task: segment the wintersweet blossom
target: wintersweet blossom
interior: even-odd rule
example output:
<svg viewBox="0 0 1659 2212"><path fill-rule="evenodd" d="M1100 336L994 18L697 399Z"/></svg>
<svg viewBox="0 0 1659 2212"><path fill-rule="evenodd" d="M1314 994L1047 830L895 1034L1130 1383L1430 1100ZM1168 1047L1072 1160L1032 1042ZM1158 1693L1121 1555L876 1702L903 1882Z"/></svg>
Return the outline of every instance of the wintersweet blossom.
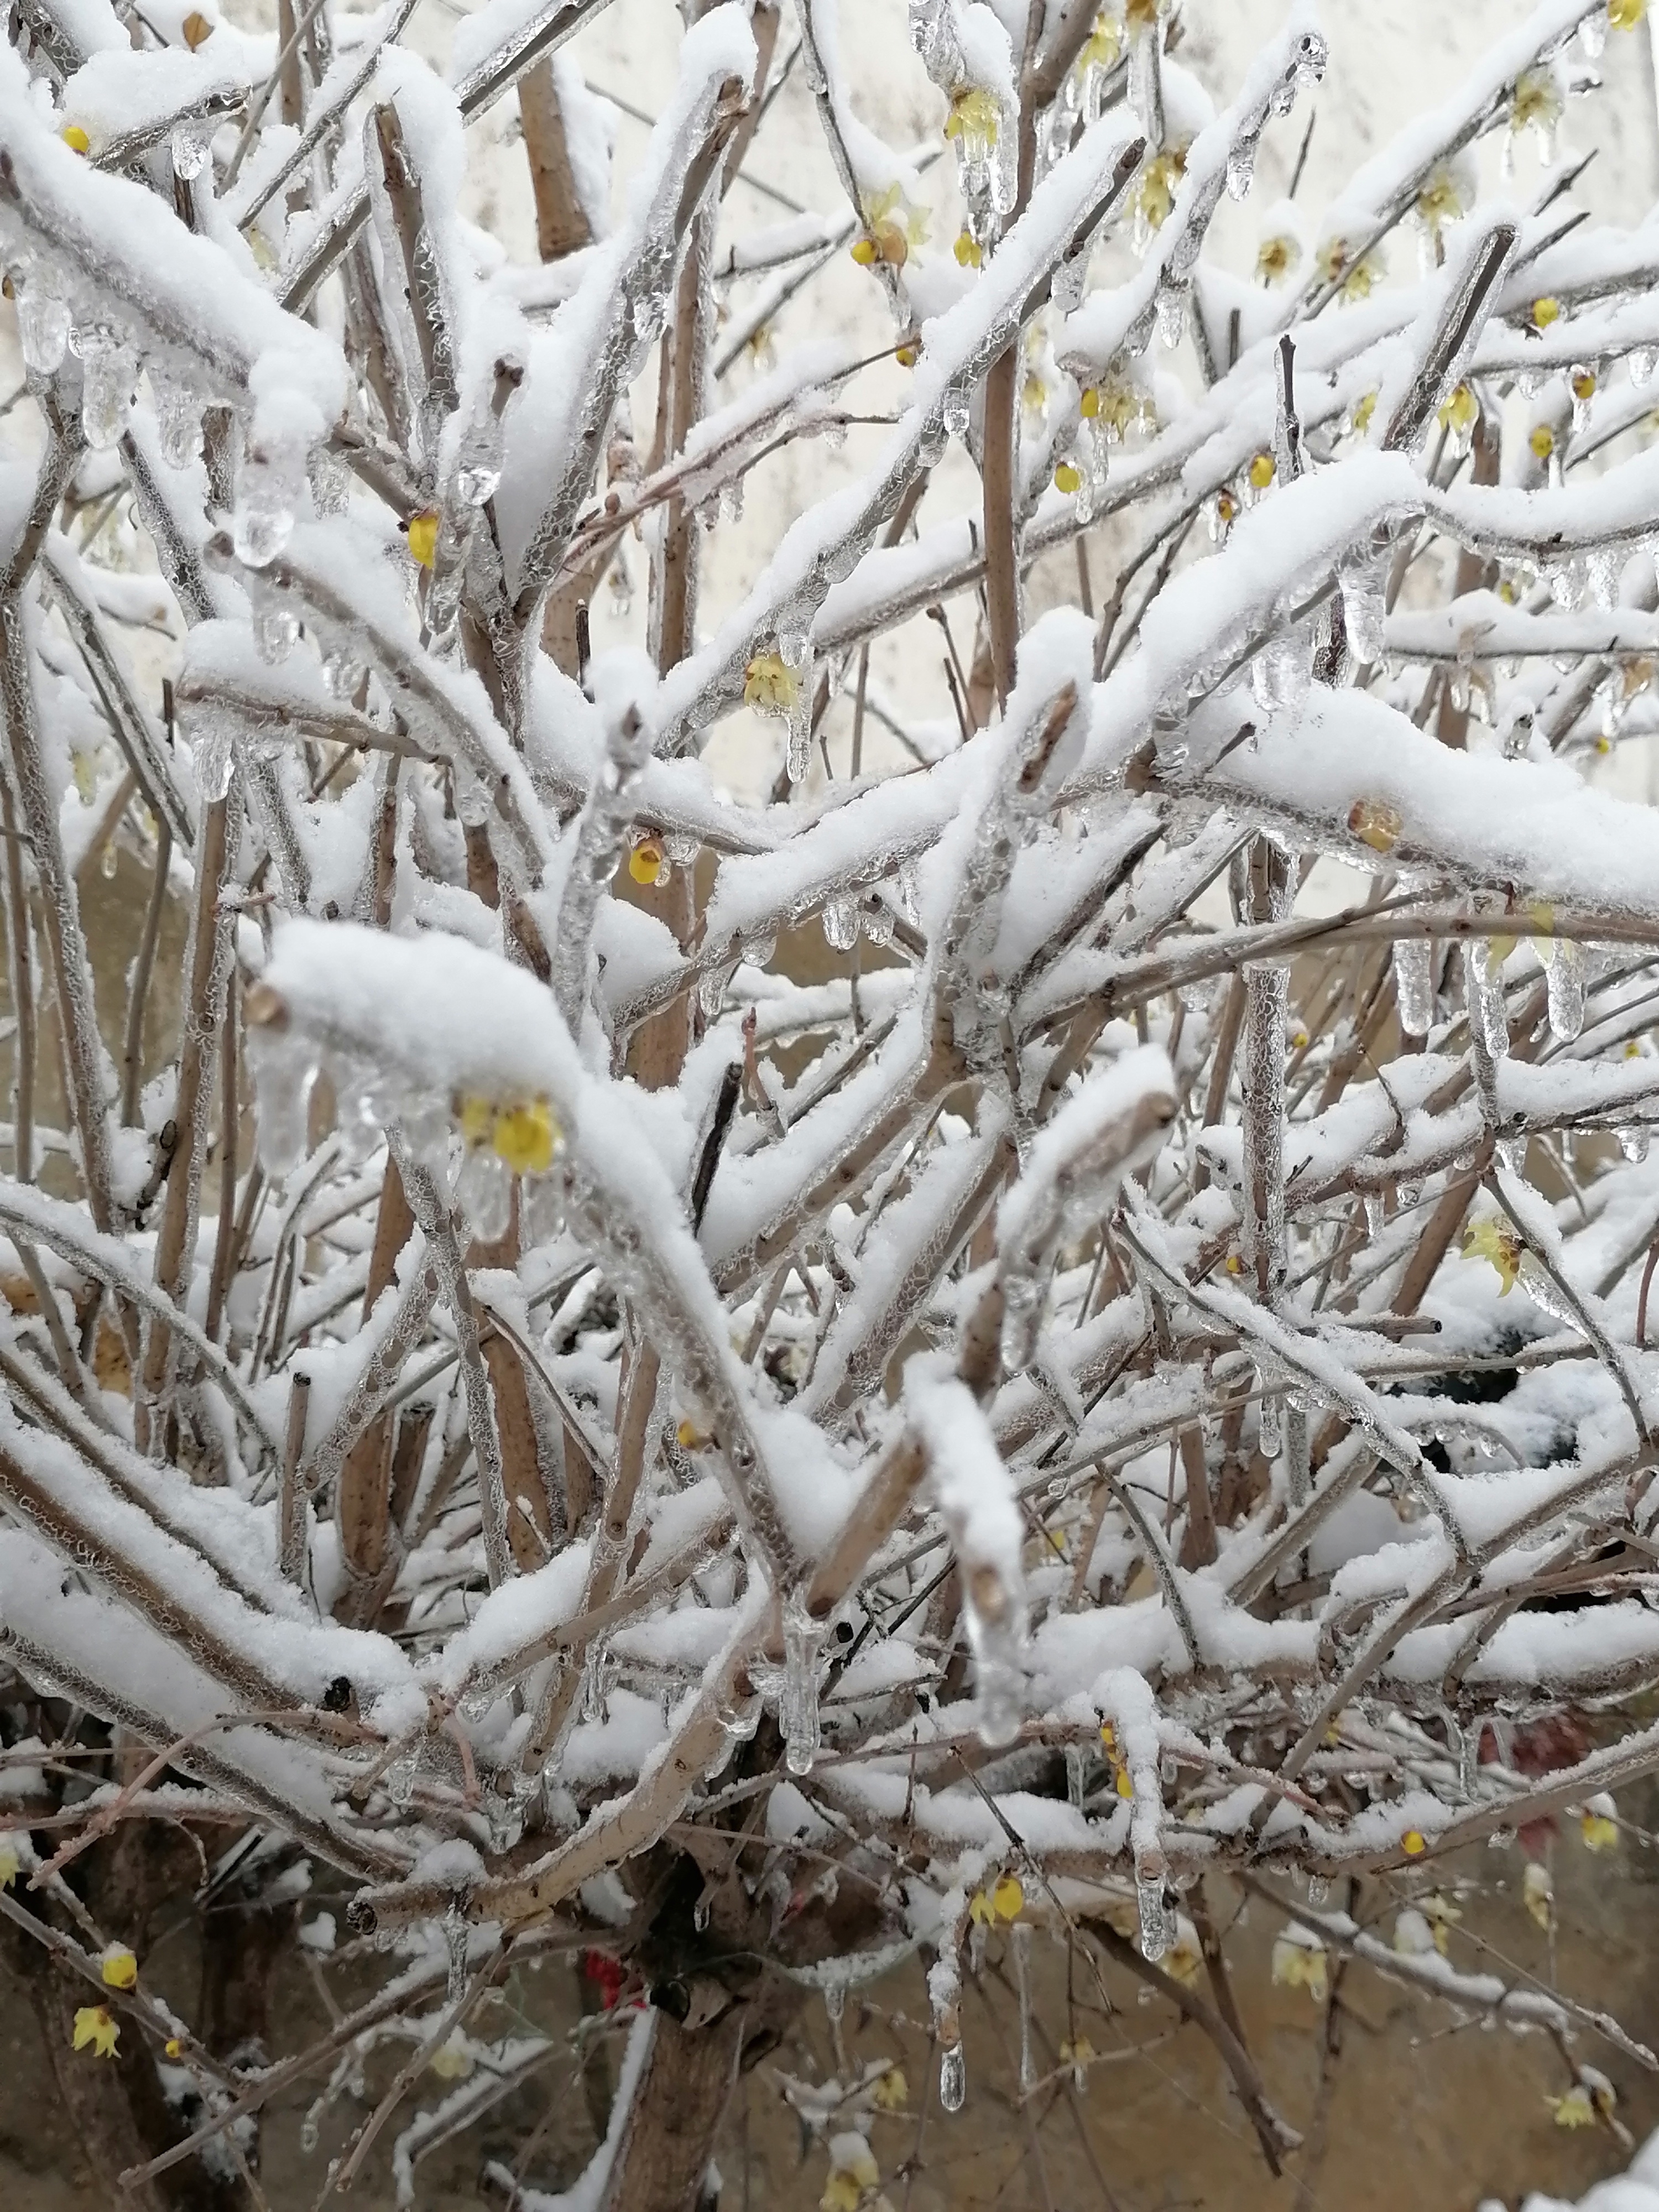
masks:
<svg viewBox="0 0 1659 2212"><path fill-rule="evenodd" d="M123 1990L132 1989L137 1983L138 1970L136 1956L127 1946L113 1943L105 1950L100 1963L101 1979L110 1987Z"/></svg>
<svg viewBox="0 0 1659 2212"><path fill-rule="evenodd" d="M1318 1938L1296 1923L1290 1924L1275 1940L1272 1948L1271 1972L1273 1984L1294 1990L1304 1990L1317 2004L1325 2002L1328 1989L1327 1954Z"/></svg>
<svg viewBox="0 0 1659 2212"><path fill-rule="evenodd" d="M1616 1849L1619 1842L1619 1826L1614 1802L1609 1794L1601 1793L1588 1801L1579 1813L1580 1834L1584 1844L1592 1852L1602 1853Z"/></svg>
<svg viewBox="0 0 1659 2212"><path fill-rule="evenodd" d="M793 709L799 696L799 680L796 672L775 650L757 653L747 664L743 696L745 705L769 714L786 715Z"/></svg>
<svg viewBox="0 0 1659 2212"><path fill-rule="evenodd" d="M119 2034L119 2027L106 2007L100 2005L77 2008L74 2017L72 2046L76 2051L90 2047L95 2055L101 2057L114 2057L117 2054Z"/></svg>
<svg viewBox="0 0 1659 2212"><path fill-rule="evenodd" d="M949 112L943 128L945 139L958 142L969 155L984 160L996 148L1001 125L1001 111L994 94L980 85L966 84L951 94Z"/></svg>

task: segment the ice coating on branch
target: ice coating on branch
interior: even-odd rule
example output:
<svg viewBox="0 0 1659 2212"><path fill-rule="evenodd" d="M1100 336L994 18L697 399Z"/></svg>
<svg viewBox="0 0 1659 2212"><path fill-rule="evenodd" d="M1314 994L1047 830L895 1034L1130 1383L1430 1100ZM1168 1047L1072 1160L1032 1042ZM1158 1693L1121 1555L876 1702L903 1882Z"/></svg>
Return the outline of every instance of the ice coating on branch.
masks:
<svg viewBox="0 0 1659 2212"><path fill-rule="evenodd" d="M1010 1475L978 1405L964 1385L919 1359L907 1368L904 1403L927 1450L933 1489L946 1522L962 1573L963 1601L975 1658L981 1733L991 1743L1010 1741L1018 1731L1023 1703L1026 1608L1021 1559L1023 1528Z"/></svg>

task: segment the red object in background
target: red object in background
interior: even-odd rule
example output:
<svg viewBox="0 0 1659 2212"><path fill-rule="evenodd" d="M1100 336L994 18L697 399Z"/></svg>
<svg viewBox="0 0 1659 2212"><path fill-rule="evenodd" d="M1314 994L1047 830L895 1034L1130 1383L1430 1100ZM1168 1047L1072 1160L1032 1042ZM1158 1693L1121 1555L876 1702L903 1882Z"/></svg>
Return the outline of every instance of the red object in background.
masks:
<svg viewBox="0 0 1659 2212"><path fill-rule="evenodd" d="M1578 1764L1591 1748L1589 1732L1582 1719L1570 1711L1508 1728L1509 1753L1506 1762L1512 1771L1533 1779ZM1521 1824L1516 1832L1526 1856L1540 1860L1557 1824L1553 1814ZM1500 1753L1493 1728L1490 1723L1484 1725L1479 1748L1480 1764L1499 1763Z"/></svg>
<svg viewBox="0 0 1659 2212"><path fill-rule="evenodd" d="M584 1976L601 1993L603 2010L614 2009L619 2000L626 1978L625 1970L620 1961L597 1949L590 1949L582 1955L581 1970Z"/></svg>

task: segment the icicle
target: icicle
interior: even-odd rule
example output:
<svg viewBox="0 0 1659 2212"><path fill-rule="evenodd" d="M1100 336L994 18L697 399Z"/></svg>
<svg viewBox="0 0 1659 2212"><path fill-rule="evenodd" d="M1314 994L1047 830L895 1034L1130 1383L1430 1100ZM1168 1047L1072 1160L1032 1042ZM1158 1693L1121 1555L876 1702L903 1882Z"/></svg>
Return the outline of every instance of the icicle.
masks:
<svg viewBox="0 0 1659 2212"><path fill-rule="evenodd" d="M1237 141L1230 149L1226 165L1225 185L1228 196L1237 202L1242 202L1248 197L1253 185L1258 142L1253 136Z"/></svg>
<svg viewBox="0 0 1659 2212"><path fill-rule="evenodd" d="M1506 999L1500 975L1492 966L1489 941L1480 940L1468 948L1470 971L1475 985L1475 996L1486 1045L1493 1060L1507 1055L1510 1042Z"/></svg>
<svg viewBox="0 0 1659 2212"><path fill-rule="evenodd" d="M37 267L25 279L17 295L17 316L20 345L26 370L36 375L52 375L61 366L69 342L72 319L68 303L53 289L49 276Z"/></svg>
<svg viewBox="0 0 1659 2212"><path fill-rule="evenodd" d="M445 1916L443 1925L447 1961L446 2001L452 2005L459 2002L465 1992L470 1932L467 1923L455 1900L452 1899Z"/></svg>
<svg viewBox="0 0 1659 2212"><path fill-rule="evenodd" d="M1276 1390L1269 1389L1259 1401L1258 1413L1260 1449L1269 1462L1278 1459L1283 1445L1282 1422L1282 1400Z"/></svg>
<svg viewBox="0 0 1659 2212"><path fill-rule="evenodd" d="M1659 363L1659 349L1646 345L1633 347L1626 359L1631 382L1639 388L1644 386L1651 380L1656 365Z"/></svg>
<svg viewBox="0 0 1659 2212"><path fill-rule="evenodd" d="M1557 939L1547 967L1548 1021L1553 1034L1562 1041L1572 1041L1582 1032L1584 1017L1584 981L1582 948L1574 939Z"/></svg>
<svg viewBox="0 0 1659 2212"><path fill-rule="evenodd" d="M1156 303L1157 329L1161 343L1171 351L1181 343L1186 329L1188 290L1186 285L1166 283L1158 288Z"/></svg>
<svg viewBox="0 0 1659 2212"><path fill-rule="evenodd" d="M1478 1723L1474 1729L1466 1729L1462 1732L1459 1749L1459 1788L1461 1796L1466 1801L1472 1800L1476 1793L1479 1769L1479 1756L1481 1730Z"/></svg>
<svg viewBox="0 0 1659 2212"><path fill-rule="evenodd" d="M1584 53L1592 62L1601 58L1605 50L1609 28L1609 14L1606 5L1593 9L1583 17L1578 27L1580 41Z"/></svg>
<svg viewBox="0 0 1659 2212"><path fill-rule="evenodd" d="M942 2109L950 2113L960 2112L965 2102L966 2092L965 2057L962 2043L959 2039L941 2045L939 2063L939 2098Z"/></svg>
<svg viewBox="0 0 1659 2212"><path fill-rule="evenodd" d="M1305 623L1291 624L1268 640L1253 659L1250 666L1252 689L1257 703L1266 712L1283 712L1293 717L1299 717L1308 698L1311 684L1310 641Z"/></svg>
<svg viewBox="0 0 1659 2212"><path fill-rule="evenodd" d="M1088 1768L1088 1752L1085 1747L1073 1744L1066 1746L1066 1762L1068 1802L1080 1812L1085 1803Z"/></svg>
<svg viewBox="0 0 1659 2212"><path fill-rule="evenodd" d="M1318 1873L1310 1872L1307 1880L1307 1897L1310 1906L1316 1910L1322 1907L1329 1899L1330 1887L1328 1880Z"/></svg>
<svg viewBox="0 0 1659 2212"><path fill-rule="evenodd" d="M1373 666L1382 658L1389 563L1388 552L1368 550L1360 558L1343 564L1339 571L1346 641L1355 660L1365 666Z"/></svg>
<svg viewBox="0 0 1659 2212"><path fill-rule="evenodd" d="M859 934L858 910L851 899L831 898L825 901L821 912L821 924L826 944L833 950L842 952L849 951L857 941Z"/></svg>
<svg viewBox="0 0 1659 2212"><path fill-rule="evenodd" d="M279 1182L307 1155L310 1092L319 1071L317 1060L308 1047L297 1037L250 1027L247 1050L257 1094L257 1150L265 1173Z"/></svg>
<svg viewBox="0 0 1659 2212"><path fill-rule="evenodd" d="M963 1582L963 1613L975 1661L979 1735L985 1744L994 1747L1011 1743L1018 1735L1024 1714L1024 1670L1023 1662L1024 1611L998 1569L983 1563L964 1576Z"/></svg>
<svg viewBox="0 0 1659 2212"><path fill-rule="evenodd" d="M803 1775L810 1771L818 1753L820 1736L818 1665L822 1629L800 1608L792 1607L786 1615L783 1635L785 1655L780 1716L785 1741L786 1764L791 1774Z"/></svg>
<svg viewBox="0 0 1659 2212"><path fill-rule="evenodd" d="M471 1227L474 1236L481 1242L492 1243L505 1234L511 1213L511 1175L505 1163L488 1146L481 1146L467 1152L456 1182L455 1195Z"/></svg>
<svg viewBox="0 0 1659 2212"><path fill-rule="evenodd" d="M1306 1401L1297 1394L1291 1394L1287 1399L1285 1427L1285 1458L1288 1494L1292 1508L1305 1504L1310 1491L1310 1440L1309 1415Z"/></svg>
<svg viewBox="0 0 1659 2212"><path fill-rule="evenodd" d="M384 1778L386 1792L393 1804L405 1808L412 1801L416 1780L422 1758L422 1744L418 1737L411 1747L392 1763Z"/></svg>
<svg viewBox="0 0 1659 2212"><path fill-rule="evenodd" d="M1401 938L1394 941L1393 957L1397 1008L1402 1030L1410 1036L1426 1036L1432 1024L1434 1006L1433 975L1433 950L1430 939L1420 938Z"/></svg>
<svg viewBox="0 0 1659 2212"><path fill-rule="evenodd" d="M248 567L264 568L283 550L293 530L304 477L303 459L286 444L258 443L246 452L239 474L236 506L233 520L233 541L237 559Z"/></svg>
<svg viewBox="0 0 1659 2212"><path fill-rule="evenodd" d="M1644 1125L1633 1125L1619 1128L1616 1133L1620 1152L1627 1163L1638 1164L1646 1159L1649 1152L1650 1133Z"/></svg>
<svg viewBox="0 0 1659 2212"><path fill-rule="evenodd" d="M89 447L104 451L117 444L125 432L132 404L137 373L137 358L124 331L110 323L98 322L75 327L69 334L69 346L82 361L82 424Z"/></svg>
<svg viewBox="0 0 1659 2212"><path fill-rule="evenodd" d="M1017 1922L1010 1929L1010 1941L1013 1950L1018 1999L1020 2034L1019 2085L1022 2095L1029 2094L1036 2084L1032 2044L1032 2010L1030 1981L1030 1951L1032 1930L1029 1922Z"/></svg>
<svg viewBox="0 0 1659 2212"><path fill-rule="evenodd" d="M206 162L210 142L211 127L182 125L173 131L171 141L171 156L174 173L182 181L190 182L200 174Z"/></svg>
<svg viewBox="0 0 1659 2212"><path fill-rule="evenodd" d="M1172 1922L1164 1898L1165 1868L1162 1858L1152 1851L1136 1856L1136 1894L1140 1930L1140 1950L1148 1961L1157 1962L1168 1950L1173 1937Z"/></svg>
<svg viewBox="0 0 1659 2212"><path fill-rule="evenodd" d="M1368 1237L1373 1241L1380 1235L1383 1224L1383 1210L1381 1197L1376 1192L1367 1190L1363 1196L1363 1208Z"/></svg>

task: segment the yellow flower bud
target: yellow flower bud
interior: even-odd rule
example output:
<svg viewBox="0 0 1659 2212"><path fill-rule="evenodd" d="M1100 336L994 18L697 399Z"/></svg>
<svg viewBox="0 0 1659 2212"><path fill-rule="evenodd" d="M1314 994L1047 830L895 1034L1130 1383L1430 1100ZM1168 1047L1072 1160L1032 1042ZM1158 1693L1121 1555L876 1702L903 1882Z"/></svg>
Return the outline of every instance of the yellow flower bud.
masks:
<svg viewBox="0 0 1659 2212"><path fill-rule="evenodd" d="M873 238L865 234L856 240L851 249L851 256L857 264L866 268L873 266L879 257L877 244Z"/></svg>
<svg viewBox="0 0 1659 2212"><path fill-rule="evenodd" d="M518 1176L544 1172L551 1164L554 1150L562 1131L547 1100L533 1100L506 1109L496 1115L492 1133L493 1151Z"/></svg>
<svg viewBox="0 0 1659 2212"><path fill-rule="evenodd" d="M1401 1839L1401 1848L1406 1856L1414 1857L1422 1856L1427 1849L1426 1839L1419 1830L1413 1828L1405 1832Z"/></svg>
<svg viewBox="0 0 1659 2212"><path fill-rule="evenodd" d="M900 367L912 369L919 358L920 349L916 343L907 340L895 348L895 360Z"/></svg>
<svg viewBox="0 0 1659 2212"><path fill-rule="evenodd" d="M1528 438L1528 445L1533 453L1541 461L1547 461L1554 451L1556 441L1553 432L1547 423L1540 423L1534 427Z"/></svg>
<svg viewBox="0 0 1659 2212"><path fill-rule="evenodd" d="M1585 368L1574 372L1571 379L1571 388L1574 397L1581 402L1586 402L1593 397L1597 388L1597 380L1594 372Z"/></svg>
<svg viewBox="0 0 1659 2212"><path fill-rule="evenodd" d="M954 255L959 264L964 267L980 268L983 262L983 248L964 227L957 236L953 247Z"/></svg>
<svg viewBox="0 0 1659 2212"><path fill-rule="evenodd" d="M908 2101L908 2082L902 2069L894 2066L879 2078L872 2090L872 2100L878 2110L888 2112L903 2110Z"/></svg>
<svg viewBox="0 0 1659 2212"><path fill-rule="evenodd" d="M642 885L654 885L660 880L665 863L665 852L661 842L655 836L647 836L632 848L629 860L629 873L634 881Z"/></svg>
<svg viewBox="0 0 1659 2212"><path fill-rule="evenodd" d="M103 1955L100 1969L103 1980L108 1986L119 1990L130 1990L136 1984L137 1978L137 1963L133 1951L123 1945L116 1944L109 1947Z"/></svg>
<svg viewBox="0 0 1659 2212"><path fill-rule="evenodd" d="M1610 1796L1601 1792L1590 1800L1582 1809L1579 1815L1581 1836L1587 1849L1597 1853L1611 1850L1618 1847L1619 1833L1615 1804Z"/></svg>
<svg viewBox="0 0 1659 2212"><path fill-rule="evenodd" d="M1608 0L1608 20L1610 27L1620 30L1634 30L1646 17L1648 0Z"/></svg>
<svg viewBox="0 0 1659 2212"><path fill-rule="evenodd" d="M1531 319L1534 328L1540 331L1547 328L1560 318L1561 312L1560 304L1554 296L1546 295L1535 300L1532 305Z"/></svg>
<svg viewBox="0 0 1659 2212"><path fill-rule="evenodd" d="M1080 470L1071 461L1062 461L1054 468L1054 479L1056 488L1065 494L1073 495L1082 488L1083 477Z"/></svg>
<svg viewBox="0 0 1659 2212"><path fill-rule="evenodd" d="M164 2046L164 2053L168 2058L177 2060L184 2056L185 2045L180 2039L176 2037L168 2039Z"/></svg>
<svg viewBox="0 0 1659 2212"><path fill-rule="evenodd" d="M64 143L75 153L83 155L89 154L91 142L88 133L81 125L72 123L63 126L59 134Z"/></svg>
<svg viewBox="0 0 1659 2212"><path fill-rule="evenodd" d="M1272 454L1264 451L1257 453L1249 463L1248 472L1249 484L1258 491L1265 491L1273 483L1276 475L1276 461Z"/></svg>
<svg viewBox="0 0 1659 2212"><path fill-rule="evenodd" d="M419 565L429 570L434 565L441 517L434 510L427 510L412 517L407 526L407 542L410 554Z"/></svg>
<svg viewBox="0 0 1659 2212"><path fill-rule="evenodd" d="M1354 802L1348 814L1349 829L1358 840L1381 854L1391 851L1400 838L1402 824L1400 811L1387 801L1363 797Z"/></svg>

